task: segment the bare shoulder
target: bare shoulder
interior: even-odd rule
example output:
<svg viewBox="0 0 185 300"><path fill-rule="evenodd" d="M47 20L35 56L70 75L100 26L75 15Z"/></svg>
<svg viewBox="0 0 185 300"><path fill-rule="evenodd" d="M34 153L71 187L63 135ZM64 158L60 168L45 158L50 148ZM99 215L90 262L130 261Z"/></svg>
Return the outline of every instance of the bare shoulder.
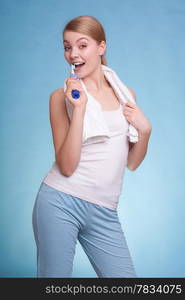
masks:
<svg viewBox="0 0 185 300"><path fill-rule="evenodd" d="M64 94L64 89L63 88L59 88L57 89L52 92L51 91L50 98L56 98L54 99L58 98L62 98L61 97L63 98Z"/></svg>
<svg viewBox="0 0 185 300"><path fill-rule="evenodd" d="M64 93L64 89L63 88L59 88L50 93L50 99L49 101L50 113L51 118L54 115L59 117L57 118L61 118L61 117L69 120L69 118L67 112L65 101Z"/></svg>
<svg viewBox="0 0 185 300"><path fill-rule="evenodd" d="M59 88L57 89L52 92L51 93L49 99L50 97L49 105L50 103L50 110L51 108L52 107L56 107L60 106L65 107L64 100L64 92L63 88Z"/></svg>

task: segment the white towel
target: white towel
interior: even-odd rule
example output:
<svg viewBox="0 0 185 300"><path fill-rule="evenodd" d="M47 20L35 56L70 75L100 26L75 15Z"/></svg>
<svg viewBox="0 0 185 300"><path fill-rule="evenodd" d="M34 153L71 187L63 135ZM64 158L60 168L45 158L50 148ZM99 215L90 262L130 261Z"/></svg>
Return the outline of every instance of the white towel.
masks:
<svg viewBox="0 0 185 300"><path fill-rule="evenodd" d="M84 117L83 136L83 143L87 144L92 143L103 142L110 138L110 132L103 113L101 108L101 104L96 100L88 93L84 83L82 79L79 79L86 94L88 100L86 105L86 109ZM109 67L102 64L102 69L104 73L105 78L108 80L120 102L122 105L130 100L135 104L135 99L129 90L118 77L114 71ZM136 129L130 124L129 124L127 136L129 137L129 141L135 143L138 141L138 133ZM73 105L69 100L65 98L66 105L68 116L71 121L72 115ZM64 82L64 93L67 87L66 84L66 79Z"/></svg>

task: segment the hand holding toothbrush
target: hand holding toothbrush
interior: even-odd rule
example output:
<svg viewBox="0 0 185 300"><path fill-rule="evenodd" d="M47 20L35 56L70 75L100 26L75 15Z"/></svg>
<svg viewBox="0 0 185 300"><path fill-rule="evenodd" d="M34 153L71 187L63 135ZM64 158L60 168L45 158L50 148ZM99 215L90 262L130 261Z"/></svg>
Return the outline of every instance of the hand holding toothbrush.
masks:
<svg viewBox="0 0 185 300"><path fill-rule="evenodd" d="M80 91L78 90L72 90L72 92L71 93L73 98L76 99L80 98ZM74 71L74 65L71 65L71 72L70 77L73 78L78 79L78 77Z"/></svg>
<svg viewBox="0 0 185 300"><path fill-rule="evenodd" d="M74 67L72 64L71 69L70 77L67 78L66 83L67 88L65 93L65 97L67 97L69 101L73 104L74 107L85 107L87 102L87 97L79 80L78 81L78 77L75 73L74 71Z"/></svg>

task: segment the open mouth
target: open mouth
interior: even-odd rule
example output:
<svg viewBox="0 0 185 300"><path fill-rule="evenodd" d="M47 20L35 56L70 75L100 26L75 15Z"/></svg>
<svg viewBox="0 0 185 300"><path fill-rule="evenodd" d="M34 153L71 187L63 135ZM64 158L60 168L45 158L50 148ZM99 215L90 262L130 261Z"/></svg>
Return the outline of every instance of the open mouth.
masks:
<svg viewBox="0 0 185 300"><path fill-rule="evenodd" d="M85 64L86 63L83 63L79 64L74 64L75 68L75 71L77 71L81 69Z"/></svg>

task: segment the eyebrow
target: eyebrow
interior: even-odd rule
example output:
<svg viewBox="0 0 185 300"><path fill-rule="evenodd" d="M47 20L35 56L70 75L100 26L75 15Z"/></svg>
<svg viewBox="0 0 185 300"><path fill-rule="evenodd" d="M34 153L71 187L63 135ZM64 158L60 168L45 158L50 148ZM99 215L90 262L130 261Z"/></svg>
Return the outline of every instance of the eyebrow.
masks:
<svg viewBox="0 0 185 300"><path fill-rule="evenodd" d="M77 40L76 42L82 39L84 39L89 40L87 38L83 37L82 37L78 39ZM64 40L63 39L63 44L64 42L68 42L70 41Z"/></svg>

